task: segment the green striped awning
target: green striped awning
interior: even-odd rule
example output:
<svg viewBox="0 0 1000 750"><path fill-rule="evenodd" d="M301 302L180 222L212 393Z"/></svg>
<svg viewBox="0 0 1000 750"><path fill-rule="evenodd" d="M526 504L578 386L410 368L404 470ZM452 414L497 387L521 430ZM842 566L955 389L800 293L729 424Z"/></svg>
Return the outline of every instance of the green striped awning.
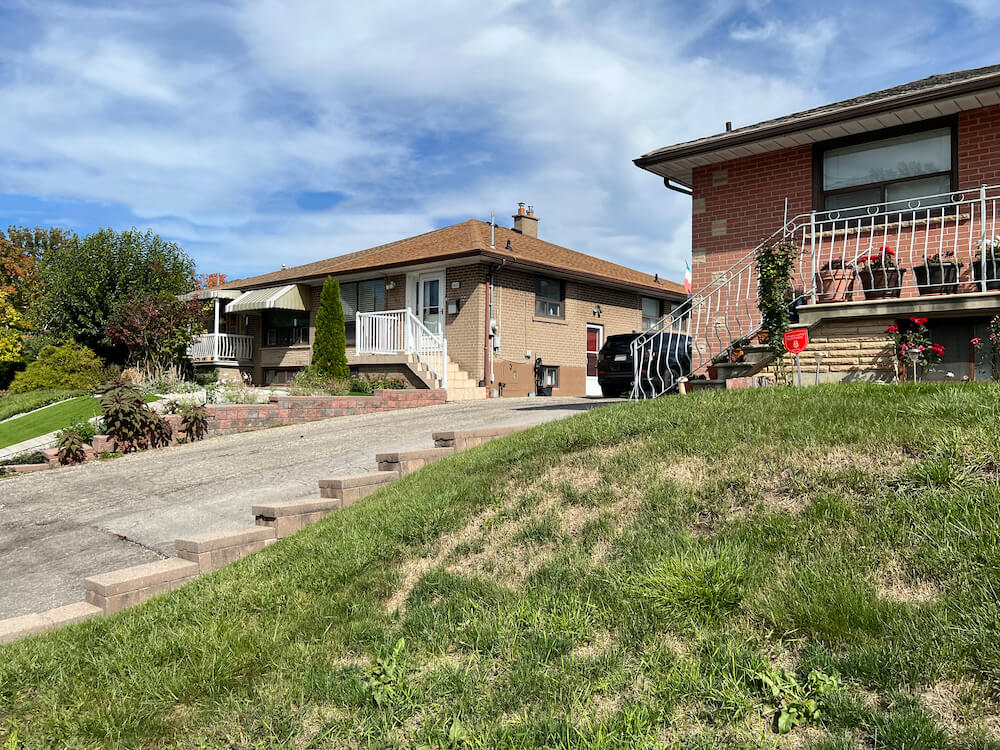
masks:
<svg viewBox="0 0 1000 750"><path fill-rule="evenodd" d="M253 290L244 293L227 305L226 313L257 311L271 309L277 309L299 311L305 311L309 309L309 289L306 285L290 284L290 285Z"/></svg>

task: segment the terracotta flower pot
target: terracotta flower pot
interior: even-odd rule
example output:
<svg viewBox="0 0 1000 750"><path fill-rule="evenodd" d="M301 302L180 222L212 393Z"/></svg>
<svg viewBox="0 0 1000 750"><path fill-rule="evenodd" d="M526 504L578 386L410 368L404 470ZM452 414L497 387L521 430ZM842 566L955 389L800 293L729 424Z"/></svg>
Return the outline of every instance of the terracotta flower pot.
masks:
<svg viewBox="0 0 1000 750"><path fill-rule="evenodd" d="M865 298L869 300L873 299L896 298L900 297L902 277L906 270L894 267L864 267L858 270L858 276L861 281Z"/></svg>
<svg viewBox="0 0 1000 750"><path fill-rule="evenodd" d="M769 339L769 331L765 330L761 330L756 334L757 342L762 345L767 343Z"/></svg>
<svg viewBox="0 0 1000 750"><path fill-rule="evenodd" d="M817 274L819 282L817 286L821 289L818 295L818 302L822 303L841 302L847 301L851 298L855 276L855 272L853 268L837 268L821 270Z"/></svg>
<svg viewBox="0 0 1000 750"><path fill-rule="evenodd" d="M959 270L963 264L955 262L936 263L932 261L927 264L913 267L913 271L920 295L947 294L953 294L957 290Z"/></svg>

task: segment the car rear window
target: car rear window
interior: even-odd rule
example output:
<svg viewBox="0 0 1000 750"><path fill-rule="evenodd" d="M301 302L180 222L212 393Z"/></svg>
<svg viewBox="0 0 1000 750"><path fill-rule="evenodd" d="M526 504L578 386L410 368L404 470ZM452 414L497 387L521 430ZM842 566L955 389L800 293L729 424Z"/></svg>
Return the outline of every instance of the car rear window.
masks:
<svg viewBox="0 0 1000 750"><path fill-rule="evenodd" d="M630 351L632 338L620 338L610 337L602 348L602 352L606 354L628 354Z"/></svg>

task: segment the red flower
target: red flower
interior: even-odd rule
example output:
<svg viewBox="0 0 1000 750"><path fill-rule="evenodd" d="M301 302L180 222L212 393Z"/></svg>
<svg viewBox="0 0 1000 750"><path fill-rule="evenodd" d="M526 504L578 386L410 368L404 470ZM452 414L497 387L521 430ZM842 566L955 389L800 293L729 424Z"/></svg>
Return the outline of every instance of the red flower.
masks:
<svg viewBox="0 0 1000 750"><path fill-rule="evenodd" d="M880 253L895 256L895 252L892 249L887 246L883 246Z"/></svg>
<svg viewBox="0 0 1000 750"><path fill-rule="evenodd" d="M896 333L898 332L898 328L894 325L890 325L886 330L886 333Z"/></svg>
<svg viewBox="0 0 1000 750"><path fill-rule="evenodd" d="M909 320L918 326L924 326L928 322L928 318L920 317L911 317Z"/></svg>
<svg viewBox="0 0 1000 750"><path fill-rule="evenodd" d="M931 348L938 356L943 355L945 349L942 345L935 343Z"/></svg>

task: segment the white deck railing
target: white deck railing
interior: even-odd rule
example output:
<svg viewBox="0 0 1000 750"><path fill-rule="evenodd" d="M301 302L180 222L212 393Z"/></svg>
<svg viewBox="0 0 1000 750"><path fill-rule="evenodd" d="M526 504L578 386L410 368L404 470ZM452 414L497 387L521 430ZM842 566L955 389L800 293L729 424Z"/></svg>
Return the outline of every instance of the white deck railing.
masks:
<svg viewBox="0 0 1000 750"><path fill-rule="evenodd" d="M249 361L252 357L252 336L244 335L206 333L198 336L188 348L188 357L194 361Z"/></svg>
<svg viewBox="0 0 1000 750"><path fill-rule="evenodd" d="M971 190L797 215L634 341L632 347L634 371L633 398L657 396L673 389L680 378L703 374L717 357L732 352L734 345L748 340L760 330L756 260L758 249L779 241L791 241L799 248L792 274L792 291L788 302L819 304L923 295L1000 290L999 186L984 186Z"/></svg>
<svg viewBox="0 0 1000 750"><path fill-rule="evenodd" d="M434 375L440 382L442 388L447 388L447 342L444 335L432 332L408 309L380 312L356 313L356 354L389 355L399 354L415 355Z"/></svg>

